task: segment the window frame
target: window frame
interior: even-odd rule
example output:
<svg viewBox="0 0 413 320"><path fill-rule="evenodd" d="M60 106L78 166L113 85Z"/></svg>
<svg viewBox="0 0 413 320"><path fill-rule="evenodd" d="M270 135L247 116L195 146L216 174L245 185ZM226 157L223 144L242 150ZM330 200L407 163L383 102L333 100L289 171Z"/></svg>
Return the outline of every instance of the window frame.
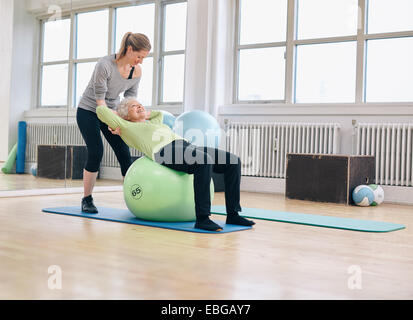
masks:
<svg viewBox="0 0 413 320"><path fill-rule="evenodd" d="M251 104L264 105L273 104L279 106L295 105L296 106L319 105L350 106L361 105L382 106L411 106L413 101L403 102L391 101L393 102L366 102L366 72L367 60L366 49L368 40L400 38L405 37L413 37L413 30L395 32L367 34L368 4L368 0L358 0L357 27L357 34L349 36L342 36L334 37L305 39L297 40L297 22L298 14L297 9L298 0L288 0L287 13L287 27L286 42L281 42L258 44L240 45L240 23L241 19L240 0L235 0L234 13L235 11L234 28L235 32L234 41L233 67L232 102L233 105L247 105ZM343 103L329 102L305 103L296 102L296 68L297 62L296 58L297 46L302 45L343 42L356 41L356 66L355 101ZM238 100L239 86L239 52L243 49L271 47L275 47L285 46L286 50L285 57L286 70L285 71L285 100Z"/></svg>
<svg viewBox="0 0 413 320"><path fill-rule="evenodd" d="M236 0L235 7L235 11L236 13L234 21L235 21L235 29L234 59L235 63L234 64L233 91L232 89L233 94L232 99L233 103L246 104L252 104L259 103L263 104L276 103L285 103L287 90L286 86L287 82L287 65L288 59L287 61L288 54L287 56L288 28L288 23L289 19L287 14L287 30L286 41L280 42L273 42L254 44L248 44L240 45L240 33L241 25L240 27L241 17L241 9L240 0ZM286 47L285 60L285 79L286 79L284 95L284 100L238 100L239 92L239 80L240 54L241 50L255 49L272 48L276 47ZM288 1L287 7L289 8L290 4L290 0L286 0Z"/></svg>
<svg viewBox="0 0 413 320"><path fill-rule="evenodd" d="M158 103L158 105L180 105L184 102L163 102L163 94L164 64L164 59L166 56L184 54L184 63L185 65L186 51L186 40L185 43L185 49L181 50L177 50L167 51L164 50L165 36L166 7L168 5L187 2L186 0L171 0L166 2L162 2L161 8L158 14L159 14L160 24L159 41L158 45L159 51L157 59L159 62L157 73L157 76L159 80L157 84L157 91L156 95ZM183 82L185 85L185 71L184 76ZM184 91L183 96L184 98Z"/></svg>
<svg viewBox="0 0 413 320"><path fill-rule="evenodd" d="M134 2L123 2L114 4L106 5L93 6L71 10L62 11L61 19L70 19L70 31L69 60L47 62L43 62L44 36L44 24L49 21L53 14L46 14L38 17L39 21L40 35L39 56L38 61L35 109L50 109L54 108L59 109L77 109L74 103L76 99L76 64L80 63L97 62L101 57L84 58L80 59L74 57L77 43L77 14L106 10L108 10L108 52L104 55L109 55L115 53L116 19L116 9L118 8L151 4L155 4L154 31L154 36L151 53L146 58L153 57L153 75L152 92L151 107L155 108L162 105L164 107L170 106L174 107L179 106L183 107L183 102L163 103L162 98L163 57L176 52L174 51L163 53L162 48L164 36L164 21L166 5L184 2L188 0L143 0ZM62 64L68 64L68 92L66 105L52 105L42 106L41 103L43 66ZM186 48L177 52L184 54L184 58L186 58Z"/></svg>
<svg viewBox="0 0 413 320"><path fill-rule="evenodd" d="M72 86L71 85L70 78L70 73L71 67L70 65L72 48L72 33L73 23L70 15L66 14L62 15L60 20L66 19L70 19L70 33L69 40L70 38L69 51L69 60L63 60L48 62L43 62L44 48L44 44L45 36L44 38L45 28L45 23L50 21L47 19L42 19L39 21L41 30L39 52L38 75L37 97L36 102L36 108L47 108L45 109L54 108L61 108L66 107L69 105L51 105L43 106L41 105L42 97L42 90L43 68L44 66L68 64L68 87ZM67 101L70 99L68 94Z"/></svg>

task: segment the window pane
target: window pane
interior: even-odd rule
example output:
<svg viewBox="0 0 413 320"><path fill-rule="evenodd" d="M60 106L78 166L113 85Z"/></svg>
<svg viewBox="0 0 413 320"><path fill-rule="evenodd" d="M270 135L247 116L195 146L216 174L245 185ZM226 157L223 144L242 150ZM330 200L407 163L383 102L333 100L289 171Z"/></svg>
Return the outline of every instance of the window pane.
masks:
<svg viewBox="0 0 413 320"><path fill-rule="evenodd" d="M262 43L273 42L281 42L286 40L287 14L287 0L240 0L240 44Z"/></svg>
<svg viewBox="0 0 413 320"><path fill-rule="evenodd" d="M297 46L296 94L296 103L341 102L355 102L356 63L356 42L344 42L340 43L335 43Z"/></svg>
<svg viewBox="0 0 413 320"><path fill-rule="evenodd" d="M277 48L253 49L240 50L239 67L239 83L238 100L284 100L285 76L285 58L284 60L285 47L275 47Z"/></svg>
<svg viewBox="0 0 413 320"><path fill-rule="evenodd" d="M43 56L43 62L47 62L65 60L69 60L70 30L70 19L64 19L60 20L45 22L44 27L44 33Z"/></svg>
<svg viewBox="0 0 413 320"><path fill-rule="evenodd" d="M90 63L80 63L76 64L76 85L75 89L76 95L74 104L76 107L87 86L88 85L95 68L96 62L92 62Z"/></svg>
<svg viewBox="0 0 413 320"><path fill-rule="evenodd" d="M357 34L358 8L358 0L298 0L298 11L297 35L298 39L318 38L344 36Z"/></svg>
<svg viewBox="0 0 413 320"><path fill-rule="evenodd" d="M141 104L145 106L152 106L152 98L153 76L153 57L149 57L144 59L142 65L141 64L142 72L142 78L141 78L138 90L138 99Z"/></svg>
<svg viewBox="0 0 413 320"><path fill-rule="evenodd" d="M146 35L150 40L153 47L154 45L154 32L155 4L147 4L143 5L124 7L116 9L116 37L115 42L116 52L118 52L120 48L121 42L125 33L129 32L138 33L142 33Z"/></svg>
<svg viewBox="0 0 413 320"><path fill-rule="evenodd" d="M373 1L368 1L368 25L367 23L368 33L377 33L392 32L413 30L413 0L375 0Z"/></svg>
<svg viewBox="0 0 413 320"><path fill-rule="evenodd" d="M43 66L42 79L42 83L41 106L56 106L67 105L68 76L68 64L61 64L57 65Z"/></svg>
<svg viewBox="0 0 413 320"><path fill-rule="evenodd" d="M178 55L170 55L164 57L163 80L163 93L162 102L183 102L184 71L184 62L185 58L183 54Z"/></svg>
<svg viewBox="0 0 413 320"><path fill-rule="evenodd" d="M107 55L108 51L108 10L106 10L77 14L77 52L76 56L78 59L99 57Z"/></svg>
<svg viewBox="0 0 413 320"><path fill-rule="evenodd" d="M412 80L413 68L413 38L397 38L393 39L389 39L371 40L367 41L366 85L366 102L398 102L413 101L413 84Z"/></svg>
<svg viewBox="0 0 413 320"><path fill-rule="evenodd" d="M165 36L164 51L180 50L185 50L186 30L186 26L187 6L186 2L183 3L179 3L168 5L166 5L165 20Z"/></svg>

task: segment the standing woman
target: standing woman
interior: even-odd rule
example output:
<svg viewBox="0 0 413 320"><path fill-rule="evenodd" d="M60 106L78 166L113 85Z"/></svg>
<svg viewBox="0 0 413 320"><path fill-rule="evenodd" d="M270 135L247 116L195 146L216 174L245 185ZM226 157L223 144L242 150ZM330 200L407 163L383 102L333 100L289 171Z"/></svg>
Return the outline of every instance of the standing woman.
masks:
<svg viewBox="0 0 413 320"><path fill-rule="evenodd" d="M124 97L136 97L142 72L140 65L151 49L151 45L148 37L143 34L128 32L123 37L119 53L103 57L97 63L88 85L82 96L77 109L76 120L81 133L87 147L88 155L87 161L83 172L84 194L81 203L82 212L91 213L99 212L93 202L92 194L103 155L103 144L100 133L101 131L113 150L120 164L122 176L124 177L131 163L131 157L129 148L118 135L112 134L107 125L102 122L97 118L96 109L98 105L105 105L114 111L120 102L120 94L124 91Z"/></svg>

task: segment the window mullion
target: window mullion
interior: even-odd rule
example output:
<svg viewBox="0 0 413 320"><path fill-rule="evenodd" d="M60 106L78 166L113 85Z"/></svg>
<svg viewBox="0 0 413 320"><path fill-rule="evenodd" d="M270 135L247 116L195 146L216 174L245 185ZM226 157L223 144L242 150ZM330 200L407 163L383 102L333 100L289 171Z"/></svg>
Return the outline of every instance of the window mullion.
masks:
<svg viewBox="0 0 413 320"><path fill-rule="evenodd" d="M241 19L240 0L236 0L236 4L235 13L236 11L235 20L235 47L234 60L235 62L233 68L234 66L233 73L233 83L235 88L233 91L233 99L232 97L233 102L238 102L239 90L239 71L240 49L240 27Z"/></svg>
<svg viewBox="0 0 413 320"><path fill-rule="evenodd" d="M75 87L74 83L75 79L74 74L74 65L73 61L74 55L74 38L75 40L74 33L74 19L75 15L72 11L70 17L71 22L70 29L70 36L69 55L68 76L68 103L67 108L71 108L73 105L73 100L75 93L74 91Z"/></svg>
<svg viewBox="0 0 413 320"><path fill-rule="evenodd" d="M95 58L87 58L77 59L73 59L73 63L75 64L82 63L97 62L101 57L97 57Z"/></svg>
<svg viewBox="0 0 413 320"><path fill-rule="evenodd" d="M391 38L392 38L413 37L413 31L401 31L397 32L382 33L370 34L365 34L365 39L368 40L384 39Z"/></svg>
<svg viewBox="0 0 413 320"><path fill-rule="evenodd" d="M39 54L39 59L40 61L38 71L38 82L37 99L37 103L36 107L38 108L41 107L42 91L42 83L43 65L44 45L45 22L46 21L41 21L40 23L41 29L41 36L40 34L41 40Z"/></svg>
<svg viewBox="0 0 413 320"><path fill-rule="evenodd" d="M157 0L155 3L155 30L154 34L153 55L153 73L152 96L152 105L153 107L158 105L160 100L161 84L160 82L162 69L162 63L160 55L161 45L163 34L162 36L163 29L162 16L163 5L161 1Z"/></svg>
<svg viewBox="0 0 413 320"><path fill-rule="evenodd" d="M366 28L366 0L359 0L358 5L357 33L357 46L356 69L356 83L355 102L356 104L363 103L365 99L365 50L366 42L365 38Z"/></svg>
<svg viewBox="0 0 413 320"><path fill-rule="evenodd" d="M277 42L265 43L247 44L243 45L239 45L236 47L240 50L244 49L248 49L267 48L280 47L284 47L286 46L286 42L284 41L282 42Z"/></svg>
<svg viewBox="0 0 413 320"><path fill-rule="evenodd" d="M172 51L165 51L161 53L161 57L163 60L163 57L170 55L176 55L185 54L185 50L176 50Z"/></svg>
<svg viewBox="0 0 413 320"><path fill-rule="evenodd" d="M355 41L357 40L357 35L353 36L342 36L338 37L318 38L308 39L294 40L292 44L297 45L318 44L323 44L340 42Z"/></svg>
<svg viewBox="0 0 413 320"><path fill-rule="evenodd" d="M109 27L108 34L108 55L110 55L115 52L116 49L114 45L115 41L114 39L115 37L115 16L114 11L116 10L112 7L109 7L109 15L108 20L109 18L108 29Z"/></svg>
<svg viewBox="0 0 413 320"><path fill-rule="evenodd" d="M294 83L295 85L294 73L295 49L294 40L296 21L297 15L295 14L296 10L296 0L288 0L287 19L287 24L286 47L286 57L285 84L285 103L290 104L294 103Z"/></svg>
<svg viewBox="0 0 413 320"><path fill-rule="evenodd" d="M49 66L54 65L69 64L70 62L70 60L58 60L60 61L47 62L43 62L42 61L41 66Z"/></svg>

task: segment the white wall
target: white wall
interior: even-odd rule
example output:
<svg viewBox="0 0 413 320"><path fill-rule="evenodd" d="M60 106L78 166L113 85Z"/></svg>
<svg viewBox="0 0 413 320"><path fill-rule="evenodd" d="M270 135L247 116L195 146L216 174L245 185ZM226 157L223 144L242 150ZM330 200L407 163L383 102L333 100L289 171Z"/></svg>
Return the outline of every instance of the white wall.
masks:
<svg viewBox="0 0 413 320"><path fill-rule="evenodd" d="M211 0L188 0L187 40L185 74L184 111L196 109L206 111L217 117L218 106L225 104L230 103L232 74L233 38L233 1Z"/></svg>
<svg viewBox="0 0 413 320"><path fill-rule="evenodd" d="M206 90L205 92L206 84L207 61L208 51L208 5L209 1L197 1L189 0L187 4L187 24L185 68L184 102L184 111L196 109L201 110L205 110Z"/></svg>
<svg viewBox="0 0 413 320"><path fill-rule="evenodd" d="M75 9L79 8L110 4L125 2L125 0L25 0L24 4L27 10L35 14L42 14L47 13L48 7L53 8L58 5L62 10L67 10L71 8ZM130 0L131 4L132 3L137 1Z"/></svg>
<svg viewBox="0 0 413 320"><path fill-rule="evenodd" d="M9 119L10 113L9 109L10 105L10 91L11 83L12 61L13 33L13 12L14 0L2 0L0 3L0 66L1 73L0 82L0 110L1 114L0 121L0 161L5 161L12 146L9 146Z"/></svg>
<svg viewBox="0 0 413 320"><path fill-rule="evenodd" d="M10 94L9 142L11 146L17 141L17 134L18 122L24 119L24 112L30 109L35 99L35 90L37 90L36 81L36 75L38 58L39 28L37 19L26 11L24 1L14 1L13 38L11 83Z"/></svg>

